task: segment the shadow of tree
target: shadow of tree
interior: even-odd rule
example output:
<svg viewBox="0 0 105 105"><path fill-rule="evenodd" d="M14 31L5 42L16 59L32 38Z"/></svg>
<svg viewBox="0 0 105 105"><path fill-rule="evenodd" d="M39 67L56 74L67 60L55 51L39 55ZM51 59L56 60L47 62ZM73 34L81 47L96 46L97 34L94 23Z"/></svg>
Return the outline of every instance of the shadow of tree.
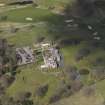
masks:
<svg viewBox="0 0 105 105"><path fill-rule="evenodd" d="M77 1L72 3L74 4L67 5L64 12L64 15L62 15L56 14L49 17L47 17L48 25L48 29L50 34L49 38L56 41L57 40L63 41L71 44L71 40L78 41L76 42L85 41L91 42L96 41L94 42L98 41L98 42L103 44L103 43L105 40L105 34L104 36L105 30L104 32L105 25L103 24L105 20L104 16L102 16L98 10L95 10L99 8L90 0L75 0ZM94 37L101 37L101 40L95 40ZM96 32L99 34L96 36L92 35ZM92 29L89 29L90 25Z"/></svg>

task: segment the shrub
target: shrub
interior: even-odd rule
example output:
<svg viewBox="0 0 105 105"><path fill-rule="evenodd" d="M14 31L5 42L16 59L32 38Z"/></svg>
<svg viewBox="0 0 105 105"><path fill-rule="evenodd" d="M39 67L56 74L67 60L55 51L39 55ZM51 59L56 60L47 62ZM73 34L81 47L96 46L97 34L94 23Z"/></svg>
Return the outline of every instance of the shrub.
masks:
<svg viewBox="0 0 105 105"><path fill-rule="evenodd" d="M30 98L31 97L31 93L30 92L26 92L25 95L26 98Z"/></svg>
<svg viewBox="0 0 105 105"><path fill-rule="evenodd" d="M15 98L16 101L23 102L26 100L27 100L31 97L31 93L29 92L22 92L18 93L18 94Z"/></svg>
<svg viewBox="0 0 105 105"><path fill-rule="evenodd" d="M23 100L25 101L21 102L21 105L33 105L33 101L31 100Z"/></svg>
<svg viewBox="0 0 105 105"><path fill-rule="evenodd" d="M76 61L79 61L90 54L90 49L87 48L83 48L81 49L77 52L76 57L75 56Z"/></svg>
<svg viewBox="0 0 105 105"><path fill-rule="evenodd" d="M100 46L100 42L95 40L93 40L89 42L89 46L94 47L92 48L96 48Z"/></svg>
<svg viewBox="0 0 105 105"><path fill-rule="evenodd" d="M4 87L1 86L1 83L0 85L0 96L4 94L5 94L5 90Z"/></svg>
<svg viewBox="0 0 105 105"><path fill-rule="evenodd" d="M103 67L98 67L92 70L91 71L91 78L95 80L101 80L105 78L105 68Z"/></svg>
<svg viewBox="0 0 105 105"><path fill-rule="evenodd" d="M34 7L38 7L38 4L34 2L32 5Z"/></svg>
<svg viewBox="0 0 105 105"><path fill-rule="evenodd" d="M60 100L61 96L57 94L55 94L51 96L49 100L50 105L52 103L54 103Z"/></svg>
<svg viewBox="0 0 105 105"><path fill-rule="evenodd" d="M79 39L63 39L59 41L59 45L64 46L72 45L76 45L80 44L81 40Z"/></svg>
<svg viewBox="0 0 105 105"><path fill-rule="evenodd" d="M3 75L2 77L1 75L0 82L1 86L5 88L9 87L13 82L14 81L14 77L5 75Z"/></svg>
<svg viewBox="0 0 105 105"><path fill-rule="evenodd" d="M17 64L17 62L15 50L14 48L9 46L6 39L0 39L0 66L1 64L0 68L0 72L1 70L4 75L6 71L7 72L11 70L11 71L14 70Z"/></svg>
<svg viewBox="0 0 105 105"><path fill-rule="evenodd" d="M79 72L80 75L88 75L90 71L87 69L80 69Z"/></svg>
<svg viewBox="0 0 105 105"><path fill-rule="evenodd" d="M45 39L46 38L42 36L38 36L36 39L36 43L40 43L44 41Z"/></svg>
<svg viewBox="0 0 105 105"><path fill-rule="evenodd" d="M82 82L80 80L76 80L72 82L71 85L71 90L73 93L79 91L83 86Z"/></svg>
<svg viewBox="0 0 105 105"><path fill-rule="evenodd" d="M100 57L96 58L96 60L94 61L94 65L100 65L105 63L105 58L101 57Z"/></svg>
<svg viewBox="0 0 105 105"><path fill-rule="evenodd" d="M94 95L95 94L95 90L94 86L86 86L85 88L84 86L83 92L84 96L89 96L87 97Z"/></svg>
<svg viewBox="0 0 105 105"><path fill-rule="evenodd" d="M49 6L48 9L50 10L54 10L55 8L55 6L51 5L53 6Z"/></svg>
<svg viewBox="0 0 105 105"><path fill-rule="evenodd" d="M49 102L50 103L54 103L58 101L62 98L70 96L72 94L71 90L71 86L70 86L66 84L65 83L64 81L60 81L60 82L57 88L56 89L56 90L52 96L50 97Z"/></svg>
<svg viewBox="0 0 105 105"><path fill-rule="evenodd" d="M20 28L16 28L12 26L11 25L10 32L12 33L16 33L19 29Z"/></svg>
<svg viewBox="0 0 105 105"><path fill-rule="evenodd" d="M9 16L3 15L5 16L1 16L1 20L4 21L6 21L8 17Z"/></svg>
<svg viewBox="0 0 105 105"><path fill-rule="evenodd" d="M77 68L73 66L69 66L65 68L65 74L67 78L71 81L72 81L78 78L79 77L79 73L77 72Z"/></svg>
<svg viewBox="0 0 105 105"><path fill-rule="evenodd" d="M48 88L48 84L44 84L46 85L43 85L37 88L36 93L35 91L35 96L40 96L41 97L45 96L46 92L47 94Z"/></svg>

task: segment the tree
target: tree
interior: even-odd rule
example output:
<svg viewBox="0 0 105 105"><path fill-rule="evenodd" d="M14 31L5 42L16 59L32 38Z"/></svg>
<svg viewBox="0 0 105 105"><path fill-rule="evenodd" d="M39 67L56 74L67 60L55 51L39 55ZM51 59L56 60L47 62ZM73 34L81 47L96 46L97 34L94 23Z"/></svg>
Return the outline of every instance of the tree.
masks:
<svg viewBox="0 0 105 105"><path fill-rule="evenodd" d="M74 66L69 66L65 68L65 75L67 78L69 82L71 82L75 80L79 77L79 74L76 67Z"/></svg>
<svg viewBox="0 0 105 105"><path fill-rule="evenodd" d="M16 95L15 99L16 101L23 102L26 100L27 100L31 97L31 93L29 92L20 92Z"/></svg>
<svg viewBox="0 0 105 105"><path fill-rule="evenodd" d="M21 102L21 105L33 105L33 101L31 100L23 100L25 101Z"/></svg>
<svg viewBox="0 0 105 105"><path fill-rule="evenodd" d="M50 97L49 102L50 103L54 103L65 97L67 97L71 95L72 94L71 90L71 86L66 84L64 81L60 81L60 83L59 83L57 88L56 86L56 89L52 96Z"/></svg>
<svg viewBox="0 0 105 105"><path fill-rule="evenodd" d="M95 80L100 80L105 79L105 68L103 67L97 67L92 70L91 71L91 78Z"/></svg>
<svg viewBox="0 0 105 105"><path fill-rule="evenodd" d="M94 11L94 6L92 2L92 0L75 0L75 2L73 2L72 7L71 9L71 5L67 7L66 11L70 17L71 14L72 16L78 18L85 16L90 16ZM71 10L71 13L70 12Z"/></svg>
<svg viewBox="0 0 105 105"><path fill-rule="evenodd" d="M17 62L15 50L13 47L9 46L6 39L1 39L0 42L0 73L2 70L2 73L4 73L8 71L12 71L16 68Z"/></svg>
<svg viewBox="0 0 105 105"><path fill-rule="evenodd" d="M41 97L45 96L46 92L47 94L48 88L48 84L44 84L46 85L43 85L37 88L36 93L35 91L35 96L37 96Z"/></svg>
<svg viewBox="0 0 105 105"><path fill-rule="evenodd" d="M80 75L88 75L90 71L89 70L84 68L85 69L80 69L79 72Z"/></svg>
<svg viewBox="0 0 105 105"><path fill-rule="evenodd" d="M84 96L88 96L87 97L91 96L95 94L95 85L93 86L86 86L83 88L83 92Z"/></svg>
<svg viewBox="0 0 105 105"><path fill-rule="evenodd" d="M90 52L90 49L86 48L84 48L80 49L77 53L75 58L77 62L78 61L79 61L90 54L91 50Z"/></svg>
<svg viewBox="0 0 105 105"><path fill-rule="evenodd" d="M71 85L71 91L74 93L80 90L83 86L82 82L80 80L76 80L72 82Z"/></svg>
<svg viewBox="0 0 105 105"><path fill-rule="evenodd" d="M3 15L5 16L1 16L1 20L4 21L6 21L8 17L9 16Z"/></svg>
<svg viewBox="0 0 105 105"><path fill-rule="evenodd" d="M11 85L12 82L13 84L14 78L14 77L6 75L2 75L4 76L1 76L0 81L1 89L4 88L5 89Z"/></svg>

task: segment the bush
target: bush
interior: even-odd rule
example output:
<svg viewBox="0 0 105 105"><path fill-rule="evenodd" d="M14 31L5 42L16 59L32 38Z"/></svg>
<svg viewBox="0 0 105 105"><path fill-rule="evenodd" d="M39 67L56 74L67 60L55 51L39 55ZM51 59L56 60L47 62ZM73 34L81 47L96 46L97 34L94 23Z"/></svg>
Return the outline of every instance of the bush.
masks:
<svg viewBox="0 0 105 105"><path fill-rule="evenodd" d="M94 86L86 86L85 88L84 86L83 92L84 96L89 96L87 97L94 95L95 94L95 90Z"/></svg>
<svg viewBox="0 0 105 105"><path fill-rule="evenodd" d="M73 93L79 91L83 86L82 82L80 80L76 80L72 82L71 85L71 90Z"/></svg>
<svg viewBox="0 0 105 105"><path fill-rule="evenodd" d="M49 100L50 105L52 103L54 103L60 100L61 96L57 94L55 94L51 96Z"/></svg>
<svg viewBox="0 0 105 105"><path fill-rule="evenodd" d="M80 69L79 72L80 75L88 75L90 71L87 69Z"/></svg>
<svg viewBox="0 0 105 105"><path fill-rule="evenodd" d="M56 90L52 96L50 97L49 102L50 103L54 103L58 101L62 98L70 96L72 94L71 90L71 86L70 86L66 84L65 83L64 81L60 81L60 82L57 88L56 89Z"/></svg>
<svg viewBox="0 0 105 105"><path fill-rule="evenodd" d="M1 75L0 82L1 86L5 88L9 87L13 82L14 81L14 77L5 75L3 75L2 77Z"/></svg>
<svg viewBox="0 0 105 105"><path fill-rule="evenodd" d="M81 49L77 52L76 57L75 56L76 61L79 61L90 54L90 49L87 48L83 48Z"/></svg>
<svg viewBox="0 0 105 105"><path fill-rule="evenodd" d="M38 7L38 4L34 2L32 6L34 7Z"/></svg>
<svg viewBox="0 0 105 105"><path fill-rule="evenodd" d="M100 46L100 42L95 40L93 41L94 40L90 41L89 46L94 47L92 48L96 48Z"/></svg>
<svg viewBox="0 0 105 105"><path fill-rule="evenodd" d="M10 32L12 33L16 33L19 29L20 28L16 28L13 26L10 27Z"/></svg>
<svg viewBox="0 0 105 105"><path fill-rule="evenodd" d="M62 97L67 97L71 95L71 86L66 83L64 82L66 81L60 81L60 84L59 82L58 86L56 90L56 94L57 93Z"/></svg>
<svg viewBox="0 0 105 105"><path fill-rule="evenodd" d="M63 39L59 41L59 45L62 46L77 45L80 44L81 40L79 39Z"/></svg>
<svg viewBox="0 0 105 105"><path fill-rule="evenodd" d="M30 92L26 92L25 95L26 98L30 98L31 97L31 93Z"/></svg>
<svg viewBox="0 0 105 105"><path fill-rule="evenodd" d="M16 101L23 102L26 100L27 100L31 97L31 93L29 92L22 92L18 93L18 94L15 98Z"/></svg>
<svg viewBox="0 0 105 105"><path fill-rule="evenodd" d="M4 74L10 70L12 71L15 67L17 64L17 62L15 50L14 48L9 46L6 39L0 39L0 66L1 64L0 69L2 72Z"/></svg>
<svg viewBox="0 0 105 105"><path fill-rule="evenodd" d="M100 57L96 58L96 59L94 63L94 65L97 65L95 66L100 65L101 65L105 63L105 58L101 57Z"/></svg>
<svg viewBox="0 0 105 105"><path fill-rule="evenodd" d="M15 101L13 97L9 97L5 95L4 95L0 97L0 105L33 105L33 101L28 99L21 101Z"/></svg>
<svg viewBox="0 0 105 105"><path fill-rule="evenodd" d="M79 77L79 73L77 72L77 68L73 66L69 66L65 68L65 74L67 78L71 81L72 81L78 78Z"/></svg>
<svg viewBox="0 0 105 105"><path fill-rule="evenodd" d="M41 97L45 96L46 92L47 94L48 88L48 84L44 84L46 85L43 85L37 88L36 93L35 91L35 96L37 96Z"/></svg>
<svg viewBox="0 0 105 105"><path fill-rule="evenodd" d="M55 8L55 6L51 5L53 6L49 6L48 9L50 10L54 10Z"/></svg>
<svg viewBox="0 0 105 105"><path fill-rule="evenodd" d="M23 100L25 101L21 102L21 105L33 105L33 101L31 100Z"/></svg>
<svg viewBox="0 0 105 105"><path fill-rule="evenodd" d="M44 41L45 39L46 38L42 36L38 36L36 39L36 43L40 43Z"/></svg>
<svg viewBox="0 0 105 105"><path fill-rule="evenodd" d="M105 68L103 67L98 67L92 70L91 71L91 78L95 80L101 80L105 78Z"/></svg>
<svg viewBox="0 0 105 105"><path fill-rule="evenodd" d="M6 16L1 16L1 21L6 21L8 17L9 16L4 15Z"/></svg>
<svg viewBox="0 0 105 105"><path fill-rule="evenodd" d="M5 94L5 90L4 87L1 86L1 83L0 85L0 96L4 94Z"/></svg>

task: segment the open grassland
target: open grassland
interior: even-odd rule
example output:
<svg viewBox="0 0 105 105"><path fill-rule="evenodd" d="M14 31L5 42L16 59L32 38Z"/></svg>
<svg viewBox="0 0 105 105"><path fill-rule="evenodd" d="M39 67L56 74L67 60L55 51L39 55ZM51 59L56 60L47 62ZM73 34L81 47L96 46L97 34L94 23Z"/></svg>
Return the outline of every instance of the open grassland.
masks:
<svg viewBox="0 0 105 105"><path fill-rule="evenodd" d="M53 105L66 105L64 104L69 105L98 105L102 104L104 99L101 94L97 92L98 93L93 94L90 96L89 97L84 95L84 93L82 89L81 91L74 95L69 98L63 100Z"/></svg>
<svg viewBox="0 0 105 105"><path fill-rule="evenodd" d="M31 98L35 99L35 92L36 88L37 88L42 85L47 84L48 84L49 88L49 90L45 97L40 100L41 101L43 102L41 103L46 103L48 102L48 98L53 94L54 90L57 85L58 81L59 83L59 78L54 76L55 75L50 75L47 73L45 74L40 71L36 66L36 64L32 65L29 65L25 67L22 67L18 68L18 71L23 70L19 73L17 73L16 78L16 79L13 84L12 84L10 88L7 89L7 95L11 96L18 97L18 95L22 92L30 92L32 93L32 97ZM24 77L24 81L23 79Z"/></svg>
<svg viewBox="0 0 105 105"><path fill-rule="evenodd" d="M63 3L67 3L73 0L33 0L33 1L42 5L48 5L48 6L52 4L56 4L57 2L60 3L60 2ZM18 0L0 0L1 3L9 3L17 1Z"/></svg>
<svg viewBox="0 0 105 105"><path fill-rule="evenodd" d="M7 16L7 20L0 20L0 22L5 25L7 25L3 23L7 23L12 27L17 27L17 25L17 23L22 25L26 24L34 24L34 26L26 28L21 28L16 32L2 32L0 33L0 37L8 38L6 39L11 43L16 45L16 47L28 46L32 46L36 41L39 36L41 37L45 37L45 40L54 40L53 37L60 36L61 36L61 39L66 38L78 38L83 36L75 35L77 36L66 33L62 32L63 28L62 27L63 24L65 26L63 18L60 16L51 12L50 10L41 8L36 8L32 6L28 6L28 7L20 9L10 10L0 14L0 18L2 16ZM56 77L57 76L46 74L44 74L37 68L41 65L38 65L38 67L34 64L33 65L29 65L22 67L18 68L17 72L18 71L22 71L16 75L16 79L12 85L7 89L7 95L17 97L19 93L26 91L33 93L31 98L35 99L34 94L36 89L39 85L48 83L49 84L49 88L48 92L45 97L41 99L41 103L46 105L49 99L49 98L53 93L60 79ZM101 48L95 49L87 56L78 62L74 59L78 51L82 48L88 46L82 42L77 45L64 46L61 49L64 59L64 64L68 66L69 65L74 65L80 69L86 68L87 69L91 70L91 68L95 67L94 63L98 57L105 57L105 50ZM105 93L104 88L105 80L101 82L96 84L97 86L97 94L94 96L88 98L83 96L82 92L77 93L68 99L67 100L63 100L62 105L64 104L71 105L92 105L99 105L103 100L103 95L105 98ZM56 4L56 5L60 4L61 5L69 2L71 0L39 0L39 4L43 6L51 6ZM84 84L89 81L88 76L84 76L83 79ZM33 20L31 22L26 20L26 17L31 17ZM2 0L2 2L9 2L6 0ZM61 33L58 33L60 29ZM50 30L53 29L53 32ZM101 65L104 66L104 63ZM23 77L25 78L23 81ZM98 93L102 93L101 95ZM15 24L16 24L16 25L12 25Z"/></svg>
<svg viewBox="0 0 105 105"><path fill-rule="evenodd" d="M91 55L90 53L89 55L78 62L76 62L75 58L76 54L78 51L79 50L82 48L83 48L84 45L82 44L78 44L80 45L74 46L66 47L62 49L63 55L64 53L65 63L67 65L73 65L77 66L77 67L82 69L83 68L92 69L92 68L97 66L94 64L96 60L96 59L101 57L101 59L104 55L105 57L105 51L102 49L95 49L92 53L91 51ZM100 66L104 66L104 64L100 65L102 64L99 64ZM98 66L98 64L96 65Z"/></svg>
<svg viewBox="0 0 105 105"><path fill-rule="evenodd" d="M28 30L24 32L25 31L19 32L18 32L12 36L8 37L8 41L11 43L13 43L17 46L24 46L33 45L35 43L38 36L42 36L43 37L44 35L44 38L46 34L46 37L48 33L47 33L46 29L42 27L42 28L39 29L38 27L34 28L32 30L28 31ZM43 34L42 35L42 33L43 33Z"/></svg>
<svg viewBox="0 0 105 105"><path fill-rule="evenodd" d="M20 10L21 9L13 10L9 11L1 14L1 16L7 16L7 21L20 22L27 22L26 18L29 17L33 18L33 21L31 22L43 21L49 16L53 15L52 14L50 11L42 9L38 9L34 7L30 6L31 7L24 8Z"/></svg>

